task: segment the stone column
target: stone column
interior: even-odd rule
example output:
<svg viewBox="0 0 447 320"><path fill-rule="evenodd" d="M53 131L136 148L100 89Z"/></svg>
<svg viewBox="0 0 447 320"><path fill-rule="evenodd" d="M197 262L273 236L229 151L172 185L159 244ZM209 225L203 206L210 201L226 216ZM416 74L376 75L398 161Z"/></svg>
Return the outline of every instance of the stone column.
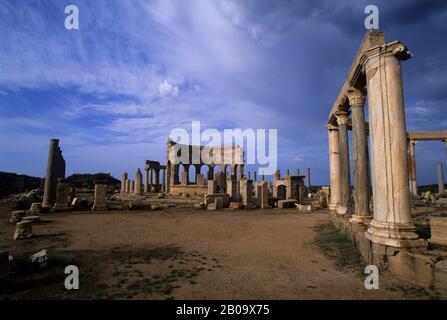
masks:
<svg viewBox="0 0 447 320"><path fill-rule="evenodd" d="M158 192L159 192L160 178L160 169L156 169L155 172L155 190L153 191Z"/></svg>
<svg viewBox="0 0 447 320"><path fill-rule="evenodd" d="M404 45L396 41L386 45L374 47L366 52L362 58L366 74L368 94L369 126L371 141L372 178L373 186L374 216L365 234L368 239L377 244L398 247L406 247L425 246L425 241L421 239L415 231L415 226L411 223L407 152L407 139L402 79L400 59L410 59L411 55Z"/></svg>
<svg viewBox="0 0 447 320"><path fill-rule="evenodd" d="M153 176L153 170L151 167L149 170L149 177L148 192L152 192Z"/></svg>
<svg viewBox="0 0 447 320"><path fill-rule="evenodd" d="M120 192L121 194L125 193L126 182L128 178L128 173L126 172L124 173L123 174L121 180L121 185Z"/></svg>
<svg viewBox="0 0 447 320"><path fill-rule="evenodd" d="M336 115L339 131L339 147L340 169L340 202L337 211L340 214L346 214L348 205L350 198L350 171L349 154L348 131L347 125L349 113L346 111L338 111Z"/></svg>
<svg viewBox="0 0 447 320"><path fill-rule="evenodd" d="M338 127L334 125L328 125L329 144L330 172L330 193L331 197L330 200L329 209L335 212L340 204L341 191L340 170L339 138L339 134Z"/></svg>
<svg viewBox="0 0 447 320"><path fill-rule="evenodd" d="M137 196L141 196L142 192L142 174L140 170L141 169L137 169L135 176L135 185L134 194Z"/></svg>
<svg viewBox="0 0 447 320"><path fill-rule="evenodd" d="M257 171L255 170L253 174L254 176L254 180L253 178L255 184L257 181Z"/></svg>
<svg viewBox="0 0 447 320"><path fill-rule="evenodd" d="M145 193L149 192L149 170L150 170L147 166L145 169L145 174L144 191Z"/></svg>
<svg viewBox="0 0 447 320"><path fill-rule="evenodd" d="M130 193L130 186L131 182L129 178L128 180L126 180L125 192L126 194Z"/></svg>
<svg viewBox="0 0 447 320"><path fill-rule="evenodd" d="M165 192L166 192L166 169L163 169L162 184L162 191Z"/></svg>
<svg viewBox="0 0 447 320"><path fill-rule="evenodd" d="M309 195L311 192L311 181L310 172L310 168L307 168L306 171L306 181L308 193Z"/></svg>
<svg viewBox="0 0 447 320"><path fill-rule="evenodd" d="M135 181L131 181L130 184L130 188L129 193L133 194L135 189Z"/></svg>
<svg viewBox="0 0 447 320"><path fill-rule="evenodd" d="M370 201L369 194L369 171L368 148L364 110L365 96L364 92L356 89L353 89L348 92L348 98L352 113L352 124L353 146L354 167L355 205L355 212L350 221L353 222L366 224L371 220L369 208Z"/></svg>
<svg viewBox="0 0 447 320"><path fill-rule="evenodd" d="M413 196L417 197L417 193L416 172L416 168L415 149L416 141L412 140L411 139L408 143L408 159L409 179L409 185L410 191Z"/></svg>
<svg viewBox="0 0 447 320"><path fill-rule="evenodd" d="M440 193L444 193L445 191L444 175L443 171L443 167L442 163L438 163L437 169L438 175L438 192Z"/></svg>
<svg viewBox="0 0 447 320"><path fill-rule="evenodd" d="M51 139L48 154L46 173L42 206L48 208L52 206L55 199L56 190L57 186L57 177L55 173L57 164L56 165L55 154L58 149L59 140L55 139Z"/></svg>

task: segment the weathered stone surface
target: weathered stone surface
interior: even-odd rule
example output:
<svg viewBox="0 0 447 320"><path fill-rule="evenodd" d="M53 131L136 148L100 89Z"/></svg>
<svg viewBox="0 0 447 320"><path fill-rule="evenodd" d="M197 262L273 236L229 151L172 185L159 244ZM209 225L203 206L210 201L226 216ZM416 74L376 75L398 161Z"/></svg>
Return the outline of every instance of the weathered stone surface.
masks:
<svg viewBox="0 0 447 320"><path fill-rule="evenodd" d="M216 211L217 209L217 204L215 203L209 203L207 206L207 210L210 211Z"/></svg>
<svg viewBox="0 0 447 320"><path fill-rule="evenodd" d="M214 203L216 198L222 198L223 202L223 206L224 208L228 208L230 204L230 197L228 194L224 193L220 193L216 194L206 194L205 196L205 200L204 202L206 206L211 203Z"/></svg>
<svg viewBox="0 0 447 320"><path fill-rule="evenodd" d="M436 245L443 246L447 247L447 217L431 217L430 222L431 238L429 239L429 243Z"/></svg>
<svg viewBox="0 0 447 320"><path fill-rule="evenodd" d="M45 268L47 265L47 250L44 249L30 256L29 261L30 259L30 262L36 265L40 268Z"/></svg>
<svg viewBox="0 0 447 320"><path fill-rule="evenodd" d="M95 184L94 203L93 208L92 206L92 211L106 211L107 209L107 205L106 201L107 197L107 185L103 184Z"/></svg>
<svg viewBox="0 0 447 320"><path fill-rule="evenodd" d="M21 221L28 221L32 223L36 223L40 222L40 216L25 216L27 217L23 217Z"/></svg>
<svg viewBox="0 0 447 320"><path fill-rule="evenodd" d="M209 180L208 183L208 194L216 194L218 191L217 181L215 180Z"/></svg>
<svg viewBox="0 0 447 320"><path fill-rule="evenodd" d="M32 233L32 223L29 221L20 221L22 222L18 222L16 225L14 236L14 240L18 240L31 238L33 234Z"/></svg>
<svg viewBox="0 0 447 320"><path fill-rule="evenodd" d="M56 200L54 207L53 206L54 211L60 212L63 211L69 211L71 208L69 202L68 203L69 197L70 186L68 183L62 182L57 183Z"/></svg>
<svg viewBox="0 0 447 320"><path fill-rule="evenodd" d="M223 207L224 201L222 197L216 197L215 200L216 208L217 210L222 209L223 209L224 205Z"/></svg>
<svg viewBox="0 0 447 320"><path fill-rule="evenodd" d="M308 212L312 211L312 206L310 205L306 205L298 204L299 203L295 204L296 208L300 211L308 211Z"/></svg>
<svg viewBox="0 0 447 320"><path fill-rule="evenodd" d="M269 196L269 192L268 183L264 181L260 182L259 182L257 186L257 206L262 209L271 207L268 202Z"/></svg>
<svg viewBox="0 0 447 320"><path fill-rule="evenodd" d="M22 220L23 217L26 216L26 211L24 210L14 210L16 211L12 211L11 214L9 222L12 223L16 223Z"/></svg>
<svg viewBox="0 0 447 320"><path fill-rule="evenodd" d="M434 286L434 274L435 258L425 255L405 250L400 250L397 254L388 257L389 267L390 272L391 272L400 278L417 285L423 286L427 288Z"/></svg>
<svg viewBox="0 0 447 320"><path fill-rule="evenodd" d="M35 216L39 216L41 214L42 210L42 204L39 202L34 202L36 203L32 203L30 208L27 212L27 215Z"/></svg>
<svg viewBox="0 0 447 320"><path fill-rule="evenodd" d="M278 203L278 208L282 208L280 209L287 208L293 208L297 202L296 200L279 200Z"/></svg>

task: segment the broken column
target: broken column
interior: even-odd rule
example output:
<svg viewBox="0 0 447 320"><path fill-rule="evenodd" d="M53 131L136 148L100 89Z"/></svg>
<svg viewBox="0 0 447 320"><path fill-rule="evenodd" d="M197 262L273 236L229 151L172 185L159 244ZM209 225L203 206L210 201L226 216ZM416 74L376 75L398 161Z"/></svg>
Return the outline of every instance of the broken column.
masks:
<svg viewBox="0 0 447 320"><path fill-rule="evenodd" d="M128 178L128 180L126 180L125 192L126 194L130 193L130 186L131 182Z"/></svg>
<svg viewBox="0 0 447 320"><path fill-rule="evenodd" d="M123 173L123 174L121 178L121 187L120 192L121 194L125 193L126 185L128 178L128 173L127 172Z"/></svg>
<svg viewBox="0 0 447 320"><path fill-rule="evenodd" d="M107 209L107 202L106 204L107 198L107 186L105 182L106 181L95 181L94 202L92 209L92 211L106 211Z"/></svg>
<svg viewBox="0 0 447 320"><path fill-rule="evenodd" d="M216 194L218 190L217 183L217 181L213 180L208 180L208 189L207 193L210 194Z"/></svg>
<svg viewBox="0 0 447 320"><path fill-rule="evenodd" d="M16 224L16 226L13 238L15 240L29 239L30 238L33 236L32 231L32 222L30 221L21 221Z"/></svg>
<svg viewBox="0 0 447 320"><path fill-rule="evenodd" d="M438 163L437 169L438 179L438 193L440 193L440 194L445 192L445 187L444 178L443 167L442 163Z"/></svg>
<svg viewBox="0 0 447 320"><path fill-rule="evenodd" d="M336 211L340 203L341 192L340 179L340 165L339 142L339 134L338 127L334 125L328 125L329 144L330 174L330 199L329 210ZM299 168L297 174L299 177Z"/></svg>
<svg viewBox="0 0 447 320"><path fill-rule="evenodd" d="M348 90L348 98L352 113L352 126L354 167L355 211L350 221L353 222L366 224L371 220L369 208L370 201L369 196L369 171L368 148L364 110L365 98L365 93L361 90L354 89Z"/></svg>
<svg viewBox="0 0 447 320"><path fill-rule="evenodd" d="M49 148L47 164L45 182L44 189L44 193L42 205L45 208L49 208L53 206L56 196L57 183L59 178L65 178L65 161L63 158L62 153L59 147L59 139L51 139Z"/></svg>
<svg viewBox="0 0 447 320"><path fill-rule="evenodd" d="M64 179L59 179L59 181L57 185L56 196L56 201L53 207L54 211L67 211L71 209L69 201L69 197L70 185L66 183Z"/></svg>
<svg viewBox="0 0 447 320"><path fill-rule="evenodd" d="M137 196L141 196L142 194L142 173L139 168L138 168L135 175L135 185L134 194Z"/></svg>
<svg viewBox="0 0 447 320"><path fill-rule="evenodd" d="M339 148L340 170L340 201L339 205L337 209L337 213L342 214L347 213L347 209L350 198L350 174L349 153L348 130L347 126L349 113L346 111L339 111L334 115L336 115L339 131Z"/></svg>
<svg viewBox="0 0 447 320"><path fill-rule="evenodd" d="M247 207L251 206L252 205L253 193L253 182L254 181L245 179L241 181L241 195L243 204Z"/></svg>
<svg viewBox="0 0 447 320"><path fill-rule="evenodd" d="M400 61L410 58L411 54L402 43L396 41L389 44L374 47L366 52L362 58L367 82L369 118L369 129L371 140L372 178L373 184L374 218L370 223L365 235L368 239L377 244L398 247L407 247L424 246L425 242L419 238L411 221L411 215L407 155L407 139L404 104L402 78Z"/></svg>

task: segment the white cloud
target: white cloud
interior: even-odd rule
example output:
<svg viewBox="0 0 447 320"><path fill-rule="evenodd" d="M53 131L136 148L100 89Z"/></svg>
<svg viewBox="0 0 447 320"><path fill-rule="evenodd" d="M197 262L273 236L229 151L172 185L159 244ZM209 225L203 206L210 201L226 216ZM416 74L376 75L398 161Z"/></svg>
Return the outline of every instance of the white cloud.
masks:
<svg viewBox="0 0 447 320"><path fill-rule="evenodd" d="M170 96L177 97L179 94L179 88L176 86L174 86L169 83L165 80L163 82L159 84L158 89L159 94L163 97L166 96Z"/></svg>

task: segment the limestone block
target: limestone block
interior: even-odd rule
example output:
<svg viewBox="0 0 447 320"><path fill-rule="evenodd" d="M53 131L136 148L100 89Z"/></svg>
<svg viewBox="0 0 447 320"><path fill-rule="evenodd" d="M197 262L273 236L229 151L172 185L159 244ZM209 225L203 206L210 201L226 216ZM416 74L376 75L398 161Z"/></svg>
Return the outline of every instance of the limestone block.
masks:
<svg viewBox="0 0 447 320"><path fill-rule="evenodd" d="M95 184L94 203L93 208L92 206L92 211L106 211L107 209L106 199L107 197L107 185L101 184Z"/></svg>
<svg viewBox="0 0 447 320"><path fill-rule="evenodd" d="M36 223L40 222L40 217L38 216L25 216L27 217L23 217L21 221L28 221L32 223Z"/></svg>
<svg viewBox="0 0 447 320"><path fill-rule="evenodd" d="M44 249L32 255L29 259L31 263L35 264L39 267L41 268L45 268L47 265L47 251Z"/></svg>
<svg viewBox="0 0 447 320"><path fill-rule="evenodd" d="M207 210L210 211L216 211L217 209L217 205L214 201L214 203L211 203L207 205Z"/></svg>
<svg viewBox="0 0 447 320"><path fill-rule="evenodd" d="M429 239L429 243L434 245L445 246L447 247L447 217L434 217L430 219L431 238Z"/></svg>
<svg viewBox="0 0 447 320"><path fill-rule="evenodd" d="M230 204L230 197L228 194L224 193L219 193L217 194L206 194L205 197L205 205L207 205L211 203L214 203L216 198L222 198L223 200L223 206L224 208L228 208Z"/></svg>
<svg viewBox="0 0 447 320"><path fill-rule="evenodd" d="M215 200L216 209L219 210L219 209L223 209L223 198L221 197L216 197Z"/></svg>
<svg viewBox="0 0 447 320"><path fill-rule="evenodd" d="M16 223L22 220L22 218L26 215L26 211L24 210L14 210L16 211L12 211L9 222L12 223Z"/></svg>
<svg viewBox="0 0 447 320"><path fill-rule="evenodd" d="M16 225L14 236L14 240L18 240L31 238L32 236L32 223L29 221L21 221L23 222L18 222Z"/></svg>
<svg viewBox="0 0 447 320"><path fill-rule="evenodd" d="M434 274L435 258L430 256L412 252L407 250L400 250L397 254L388 257L389 267L390 272L402 279L417 285L429 288L434 284Z"/></svg>
<svg viewBox="0 0 447 320"><path fill-rule="evenodd" d="M69 201L68 203L69 197L70 185L67 183L60 182L57 184L56 197L56 201L54 207L53 206L54 211L60 212L63 211L68 211L71 209L70 206Z"/></svg>
<svg viewBox="0 0 447 320"><path fill-rule="evenodd" d="M447 294L447 260L443 260L436 263L435 268L435 282L434 280L435 285L435 289L439 291L443 294Z"/></svg>
<svg viewBox="0 0 447 320"><path fill-rule="evenodd" d="M312 211L312 206L310 205L304 205L297 203L295 205L298 210L301 211L305 211L309 212Z"/></svg>
<svg viewBox="0 0 447 320"><path fill-rule="evenodd" d="M297 202L296 200L279 200L278 203L278 208L282 208L280 209L287 208L293 208Z"/></svg>
<svg viewBox="0 0 447 320"><path fill-rule="evenodd" d="M27 212L27 215L34 216L39 216L41 214L42 210L42 204L39 202L35 202L33 203L32 203L30 208Z"/></svg>

